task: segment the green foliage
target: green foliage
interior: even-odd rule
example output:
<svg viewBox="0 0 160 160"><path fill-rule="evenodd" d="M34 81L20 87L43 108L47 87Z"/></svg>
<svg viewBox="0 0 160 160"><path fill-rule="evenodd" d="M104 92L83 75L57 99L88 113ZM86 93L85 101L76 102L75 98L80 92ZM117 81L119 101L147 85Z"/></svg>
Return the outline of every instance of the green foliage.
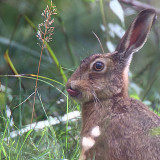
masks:
<svg viewBox="0 0 160 160"><path fill-rule="evenodd" d="M0 107L3 111L5 108L5 102L6 98L5 97L5 93L1 91L0 94Z"/></svg>
<svg viewBox="0 0 160 160"><path fill-rule="evenodd" d="M153 136L160 136L160 128L158 127L156 128L154 128L150 130L150 135Z"/></svg>
<svg viewBox="0 0 160 160"><path fill-rule="evenodd" d="M0 2L0 24L1 28L0 33L0 80L1 84L0 87L0 159L33 159L40 159L44 160L51 159L58 160L65 159L74 160L78 159L80 150L79 146L81 125L79 120L73 121L68 121L44 128L39 130L31 129L24 133L19 132L15 137L11 137L14 130L19 131L31 122L32 109L34 100L35 88L35 83L37 76L38 65L41 51L41 46L37 45L42 43L36 37L36 33L38 29L38 25L43 22L41 15L47 4L50 6L50 0L46 1L40 0L14 0L8 1ZM33 122L45 121L51 117L59 117L65 114L76 110L80 111L80 105L70 100L66 94L65 85L67 79L72 73L82 59L94 53L101 53L102 49L92 31L96 34L101 41L105 52L114 50L120 38L123 34L125 30L125 26L131 22L131 16L124 17L124 7L127 11L128 6L121 7L121 4L115 0L110 1L106 0L101 0L97 1L93 0L54 0L53 2L57 7L57 15L54 15L54 30L51 42L46 43L43 51L39 76L37 94L35 101L35 109ZM131 66L132 76L130 76L131 84L129 90L131 97L140 100L144 100L148 99L151 108L159 115L159 96L160 98L159 77L160 73L159 66L159 35L152 32L148 41L141 52L135 55ZM155 25L155 33L160 33L158 28L159 23ZM157 135L160 129L153 130L153 135ZM156 0L154 4L160 4ZM136 10L130 10L128 14L132 12ZM17 76L12 75L13 72Z"/></svg>

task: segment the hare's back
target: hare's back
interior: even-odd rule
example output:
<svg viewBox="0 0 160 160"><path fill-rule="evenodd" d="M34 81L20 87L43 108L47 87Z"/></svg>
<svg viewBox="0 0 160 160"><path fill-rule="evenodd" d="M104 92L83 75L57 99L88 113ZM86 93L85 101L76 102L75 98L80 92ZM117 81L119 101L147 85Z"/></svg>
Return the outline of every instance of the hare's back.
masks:
<svg viewBox="0 0 160 160"><path fill-rule="evenodd" d="M120 113L122 114L116 114L114 117L114 113L112 119L108 126L108 128L106 132L106 139L108 139L109 140L107 145L109 150L109 157L121 158L124 160L130 159L131 160L156 160L160 159L160 117L158 116L154 113L149 110L148 107L139 101L133 99L129 99L127 102L127 105L130 104L128 108L126 107L125 106L125 101L121 107L122 107L126 108L126 112Z"/></svg>

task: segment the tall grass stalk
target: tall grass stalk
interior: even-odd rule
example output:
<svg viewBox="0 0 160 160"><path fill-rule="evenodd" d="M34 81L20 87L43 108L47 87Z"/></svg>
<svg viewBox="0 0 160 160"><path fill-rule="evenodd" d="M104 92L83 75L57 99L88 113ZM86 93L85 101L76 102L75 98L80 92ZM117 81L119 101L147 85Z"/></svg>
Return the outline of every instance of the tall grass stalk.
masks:
<svg viewBox="0 0 160 160"><path fill-rule="evenodd" d="M22 96L21 93L22 95L21 89L22 91L21 84L21 77L19 80L19 105L20 103L19 108L19 129L23 128L22 127L22 103L21 105L22 100Z"/></svg>
<svg viewBox="0 0 160 160"><path fill-rule="evenodd" d="M67 49L68 49L68 52L71 58L73 65L75 66L77 63L73 53L72 47L68 36L66 30L63 19L59 16L58 15L58 19L60 24L61 30L64 36Z"/></svg>
<svg viewBox="0 0 160 160"><path fill-rule="evenodd" d="M27 139L33 130L32 130L28 131L28 132L24 140L22 145L21 146L16 158L16 160L18 160L20 154L25 143Z"/></svg>
<svg viewBox="0 0 160 160"><path fill-rule="evenodd" d="M102 18L102 21L105 28L106 35L108 34L107 31L107 25L105 13L104 8L105 4L104 6L104 0L99 0L100 9ZM107 36L107 37L108 37L109 36Z"/></svg>
<svg viewBox="0 0 160 160"><path fill-rule="evenodd" d="M42 13L41 15L45 18L43 19L45 19L43 23L39 24L38 30L37 32L37 36L41 42L42 44L40 45L41 49L40 57L38 67L36 82L35 88L35 92L33 104L32 115L31 123L32 123L34 114L35 106L35 102L37 90L38 78L40 70L40 67L43 51L45 47L47 41L48 42L52 40L51 36L53 35L54 27L50 26L53 24L54 20L55 19L51 17L56 14L57 14L56 11L55 7L56 6L52 5L52 0L51 1L51 5L49 8L48 4L46 8Z"/></svg>
<svg viewBox="0 0 160 160"><path fill-rule="evenodd" d="M67 109L66 113L67 111L67 116L66 129L66 152L68 148L68 147L67 143L68 145L68 115L69 109L69 105L68 101L69 103L68 97L67 95L67 107L66 107Z"/></svg>
<svg viewBox="0 0 160 160"><path fill-rule="evenodd" d="M58 60L54 51L53 52L53 48L52 50L50 46L46 41L45 43L46 47L52 59L55 63L57 67L58 68L61 75L64 83L66 83L67 79L67 78L64 72L63 68L60 64ZM24 17L27 22L33 29L33 30L37 31L37 29L33 22L30 20L28 16L24 15ZM73 58L73 55L71 52L73 51L70 51L70 52L72 55ZM75 61L74 57L73 59L72 57L72 60ZM70 50L72 50L71 48ZM75 63L77 62L73 62Z"/></svg>

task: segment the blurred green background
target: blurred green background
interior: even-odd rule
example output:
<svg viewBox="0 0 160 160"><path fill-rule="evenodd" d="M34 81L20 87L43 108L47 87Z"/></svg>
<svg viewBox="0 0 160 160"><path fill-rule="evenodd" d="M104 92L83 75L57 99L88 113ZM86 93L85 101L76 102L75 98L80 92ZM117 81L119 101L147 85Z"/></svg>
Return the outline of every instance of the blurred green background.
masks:
<svg viewBox="0 0 160 160"><path fill-rule="evenodd" d="M36 32L31 25L32 22L38 29L38 24L42 23L44 20L41 15L42 11L50 4L50 0L0 0L0 80L1 84L0 89L0 107L1 119L0 132L3 133L5 129L6 119L6 103L9 107L13 118L15 126L11 128L10 131L16 128L23 128L26 124L30 124L32 117L32 112L34 100L34 96L29 97L35 90L35 79L22 78L20 82L18 78L6 76L3 75L12 75L13 73L6 61L4 55L7 49L9 49L9 56L14 66L19 74L37 74L39 60L40 56L41 48L38 44L42 44L36 36ZM52 0L57 9L57 15L53 15L54 21L53 25L55 28L52 40L49 44L56 56L68 79L83 58L95 53L102 53L100 45L94 34L95 33L101 41L104 51L108 52L117 45L122 35L138 12L142 10L144 6L135 6L112 0ZM131 70L129 76L131 81L129 91L130 95L135 98L140 99L150 107L158 112L160 105L159 101L160 97L160 17L158 13L157 21L153 27L146 44L139 52L134 55L130 70ZM48 116L56 117L75 110L80 110L80 106L70 100L68 106L67 99L61 92L59 92L56 88L60 89L66 95L65 87L52 82L55 88L45 83L38 81L38 88L39 96L37 95L35 103L34 121L46 120ZM54 61L51 57L48 51L44 49L41 62L40 73L39 75L50 78L59 82L64 83L61 75ZM66 135L65 124L54 127L58 141L63 141L63 135ZM70 143L68 148L64 149L63 157L60 155L61 158L68 157L72 160L71 155L74 155L72 150L70 149L78 143L72 144ZM78 121L77 123L71 124L72 128L69 134L73 137L79 133L80 125ZM141 2L160 9L160 1L154 0L140 1ZM21 159L26 159L21 150ZM27 22L25 17L29 18L31 23ZM20 86L21 81L23 83L24 89ZM115 2L112 8L111 6L111 1ZM26 101L22 105L18 106L22 101ZM12 89L9 91L1 86ZM116 13L120 14L122 19L116 15ZM42 105L42 103L45 109L45 113ZM72 132L72 130L77 129L76 131ZM117 25L118 29L114 26ZM4 151L3 156L5 157ZM36 139L34 139L36 144Z"/></svg>

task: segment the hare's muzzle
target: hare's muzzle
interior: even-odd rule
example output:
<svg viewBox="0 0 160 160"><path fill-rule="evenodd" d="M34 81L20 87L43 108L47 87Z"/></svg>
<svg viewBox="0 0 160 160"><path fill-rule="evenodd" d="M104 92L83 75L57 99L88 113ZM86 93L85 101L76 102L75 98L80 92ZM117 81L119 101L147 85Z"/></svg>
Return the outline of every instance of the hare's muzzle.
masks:
<svg viewBox="0 0 160 160"><path fill-rule="evenodd" d="M71 97L75 97L79 95L79 92L78 91L73 89L71 87L67 89L67 91Z"/></svg>

